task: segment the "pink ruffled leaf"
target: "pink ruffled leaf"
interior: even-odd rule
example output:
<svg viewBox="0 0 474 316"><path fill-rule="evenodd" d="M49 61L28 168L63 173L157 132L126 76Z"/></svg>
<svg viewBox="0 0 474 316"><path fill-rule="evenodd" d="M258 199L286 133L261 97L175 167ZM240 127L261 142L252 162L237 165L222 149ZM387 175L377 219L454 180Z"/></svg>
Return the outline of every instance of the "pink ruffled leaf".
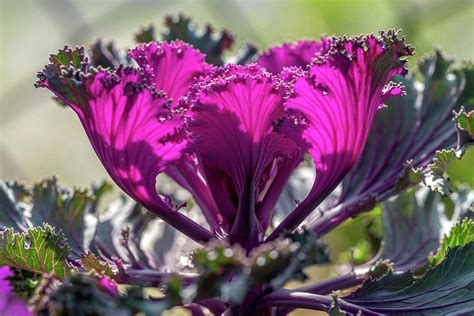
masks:
<svg viewBox="0 0 474 316"><path fill-rule="evenodd" d="M330 44L330 40L322 37L320 41L312 41L306 40L289 43L285 43L281 45L270 48L269 50L261 54L256 62L270 72L276 74L280 73L285 67L292 67L290 66L300 67L304 69L312 62L315 57L326 51Z"/></svg>
<svg viewBox="0 0 474 316"><path fill-rule="evenodd" d="M273 205L268 205L266 200L275 194L279 195L286 181L274 181L282 174L290 175L286 168L294 169L296 165L293 160L302 160L301 150L294 141L274 130L276 124L284 114L283 109L283 97L285 93L285 84L256 65L243 67L233 65L217 70L196 86L187 100L190 104L190 109L187 114L188 124L187 129L201 161L206 178L227 226L231 232L231 240L242 243L256 241L266 228L262 226L262 219L268 218L268 214L272 212ZM238 238L248 235L248 230L253 241L245 241Z"/></svg>
<svg viewBox="0 0 474 316"><path fill-rule="evenodd" d="M390 31L378 37L373 36L350 38L332 38L331 46L325 54L317 58L306 74L295 79L293 92L285 103L291 119L282 127L299 142L313 158L316 170L316 179L308 196L281 224L272 234L273 239L284 229L295 229L320 202L332 191L358 160L364 148L375 114L389 97L404 92L399 85L391 84L390 80L393 76L406 74L405 57L413 53L413 48L405 43L403 38L399 38L396 31Z"/></svg>
<svg viewBox="0 0 474 316"><path fill-rule="evenodd" d="M169 118L170 113L167 109L169 102L165 94L146 85L146 77L138 70L131 68L123 68L114 73L101 71L91 74L83 79L83 87L88 96L87 104L69 104L77 113L93 147L107 171L116 183L131 196L147 207L161 207L163 202L156 193L155 186L155 176L164 170L169 163L179 158L183 149L183 143L167 142L180 126L179 120Z"/></svg>
<svg viewBox="0 0 474 316"><path fill-rule="evenodd" d="M207 231L173 209L157 194L155 186L156 176L181 157L186 145L181 133L182 121L179 116L175 116L169 108L170 102L165 93L152 86L150 81L151 75L145 70L130 68L120 68L114 71L90 70L86 68L87 72L76 69L77 63L52 68L49 64L39 76L38 86L47 88L76 112L97 155L115 183L130 196L174 226L197 240L207 240L210 236ZM86 64L87 60L83 58L82 64Z"/></svg>
<svg viewBox="0 0 474 316"><path fill-rule="evenodd" d="M205 56L191 46L181 41L177 40L166 43L153 42L140 45L129 52L130 57L136 60L139 65L151 74L151 80L155 87L164 90L173 100L172 107L176 108L178 99L187 93L191 85L200 77L210 71L213 68L204 61ZM210 226L215 227L218 221L218 212L217 207L205 182L203 182L199 170L195 168L193 155L190 153L184 156L178 161L166 170L167 175L192 193L200 207Z"/></svg>
<svg viewBox="0 0 474 316"><path fill-rule="evenodd" d="M148 70L152 75L152 81L156 88L164 91L171 98L175 101L187 93L190 87L196 79L210 70L211 66L205 63L205 56L191 46L178 40L167 43L152 42L147 44L140 45L130 51L129 55L143 68Z"/></svg>

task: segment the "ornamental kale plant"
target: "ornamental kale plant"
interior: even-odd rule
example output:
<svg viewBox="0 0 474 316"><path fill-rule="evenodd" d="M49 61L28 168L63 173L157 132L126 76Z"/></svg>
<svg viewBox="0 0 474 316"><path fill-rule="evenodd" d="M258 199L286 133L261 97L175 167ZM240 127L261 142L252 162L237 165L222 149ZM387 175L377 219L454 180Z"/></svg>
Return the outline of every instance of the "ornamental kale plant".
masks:
<svg viewBox="0 0 474 316"><path fill-rule="evenodd" d="M50 63L39 73L36 87L49 89L58 103L75 111L94 150L113 182L126 194L109 203L104 197L113 186L105 182L85 190L64 188L52 177L30 187L11 181L1 181L0 244L0 311L2 315L160 315L177 306L193 315L285 315L298 308L324 311L334 315L466 315L474 313L474 256L473 191L465 185L452 186L444 172L450 162L461 157L474 139L474 69L471 63L457 64L437 50L407 71L407 59L415 49L394 29L374 35L347 37L330 36L276 46L264 52L247 43L232 55L233 35L226 31L216 32L210 27L201 30L183 15L166 18L166 31L158 37L153 27L142 29L136 36L137 46L125 52L99 40L88 49L66 47L50 57ZM376 207L381 208L384 234L381 249L372 260L329 279L290 289L287 281L307 281L307 267L328 264L331 259L325 235L344 222Z"/></svg>

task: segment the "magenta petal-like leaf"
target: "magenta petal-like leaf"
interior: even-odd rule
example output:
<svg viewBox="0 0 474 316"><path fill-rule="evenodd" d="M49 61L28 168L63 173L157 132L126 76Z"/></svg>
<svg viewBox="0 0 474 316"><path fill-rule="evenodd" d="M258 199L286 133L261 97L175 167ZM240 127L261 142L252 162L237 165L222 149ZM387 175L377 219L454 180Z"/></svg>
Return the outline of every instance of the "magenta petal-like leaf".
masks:
<svg viewBox="0 0 474 316"><path fill-rule="evenodd" d="M270 72L276 74L280 73L284 67L289 67L293 66L300 67L304 69L310 64L316 56L320 56L320 54L326 52L330 44L330 41L322 36L321 41L299 41L292 43L285 43L281 45L270 48L270 49L262 54L256 62Z"/></svg>
<svg viewBox="0 0 474 316"><path fill-rule="evenodd" d="M381 32L381 37L372 36L352 38L333 38L331 46L324 56L318 56L306 75L295 78L293 95L288 98L285 105L292 118L291 123L284 126L290 134L295 133L295 139L307 150L314 160L316 171L316 179L308 196L281 224L273 233L273 238L284 229L295 229L306 217L335 187L352 168L362 153L375 114L389 96L403 93L402 87L390 83L390 79L396 74L402 75L406 73L404 57L412 54L412 47L404 43L404 39L399 39L396 32L390 31L386 34Z"/></svg>
<svg viewBox="0 0 474 316"><path fill-rule="evenodd" d="M10 267L4 266L0 268L0 315L30 316L31 314L26 305L21 299L17 298L10 283L7 278L15 276L14 275Z"/></svg>
<svg viewBox="0 0 474 316"><path fill-rule="evenodd" d="M140 45L130 51L129 55L144 69L151 74L151 81L155 87L164 91L172 100L172 109L176 106L178 99L187 93L191 85L200 77L204 75L213 68L205 62L205 56L193 47L179 40L176 40L168 43L162 43L154 42ZM191 192L211 227L212 228L216 226L218 221L218 213L217 208L209 190L193 163L193 156L187 155L178 162L167 168L166 173L178 183Z"/></svg>
<svg viewBox="0 0 474 316"><path fill-rule="evenodd" d="M2 297L8 295L12 292L12 288L10 284L6 279L13 276L14 275L10 268L11 267L5 266L1 267L0 268L0 293L0 297Z"/></svg>
<svg viewBox="0 0 474 316"><path fill-rule="evenodd" d="M180 157L185 145L183 141L173 141L181 126L181 121L177 118L171 118L168 108L169 101L164 93L154 89L146 83L146 77L138 70L131 68L119 69L116 73L98 72L85 79L85 85L89 96L87 108L81 108L71 103L71 107L76 111L96 153L112 178L121 188L138 201L149 208L160 208L165 204L155 191L155 177L166 168L166 166Z"/></svg>
<svg viewBox="0 0 474 316"><path fill-rule="evenodd" d="M205 56L197 50L182 41L177 40L169 43L162 43L154 42L140 45L130 51L129 55L143 68L152 73L152 81L156 88L164 91L171 98L176 101L182 96L187 93L189 88L196 78L204 74L210 70L211 66L205 63Z"/></svg>
<svg viewBox="0 0 474 316"><path fill-rule="evenodd" d="M182 137L182 119L178 116L174 116L170 110L170 101L164 92L152 86L150 80L151 75L144 70L131 68L120 68L114 71L93 70L80 72L74 67L78 64L86 65L87 59L79 63L71 64L67 69L58 63L58 67L47 66L40 76L37 85L48 88L59 98L76 112L96 153L111 177L119 187L137 201L192 238L201 241L209 239L211 235L204 229L173 209L156 191L155 184L157 175L165 170L167 166L181 157L186 145ZM52 55L52 62L57 60L67 64L63 55L76 57L75 51L68 51L68 55L61 52L55 60Z"/></svg>
<svg viewBox="0 0 474 316"><path fill-rule="evenodd" d="M262 219L267 218L273 207L265 201L274 194L279 195L285 182L277 178L283 174L289 177L286 168L295 169L294 160L300 161L302 157L300 148L293 140L274 131L275 126L284 114L283 108L284 84L256 65L246 67L230 65L216 71L195 87L194 96L189 96L187 101L192 104L187 114L190 138L201 160L206 178L227 226L231 233L231 240L243 244L257 242L259 234L265 232L266 227L260 227ZM250 238L255 240L241 240Z"/></svg>

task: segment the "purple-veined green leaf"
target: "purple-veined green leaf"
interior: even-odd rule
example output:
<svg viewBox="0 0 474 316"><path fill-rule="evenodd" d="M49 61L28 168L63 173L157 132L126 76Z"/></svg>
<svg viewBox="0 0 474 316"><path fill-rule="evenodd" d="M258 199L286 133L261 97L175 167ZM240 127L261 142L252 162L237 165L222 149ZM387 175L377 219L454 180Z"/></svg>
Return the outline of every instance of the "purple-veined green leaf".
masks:
<svg viewBox="0 0 474 316"><path fill-rule="evenodd" d="M98 274L106 272L107 276L112 276L111 269L116 274L118 268L112 258L116 257L120 259L127 268L138 269L157 269L161 271L175 270L180 268L179 259L181 250L188 252L192 250L193 243L187 242L185 237L179 234L175 230L152 214L148 212L131 200L121 197L111 203L104 213L99 216L97 206L104 194L110 190L110 185L106 183L93 187L90 191L77 189L71 190L59 185L55 178L45 180L26 188L16 183L1 182L0 194L5 210L0 216L1 224L21 232L25 232L29 229L46 223L60 230L69 246L68 259L77 261L87 271L95 269ZM178 238L182 247L175 243Z"/></svg>
<svg viewBox="0 0 474 316"><path fill-rule="evenodd" d="M474 242L474 221L466 218L452 227L448 235L444 236L442 241L436 254L429 258L429 263L432 265L436 265L440 263L444 258L446 254L449 249L458 246L463 246L469 243Z"/></svg>
<svg viewBox="0 0 474 316"><path fill-rule="evenodd" d="M43 227L28 228L27 232L15 232L12 228L8 228L0 232L0 267L5 265L37 273L51 274L60 279L66 278L71 275L73 268L68 264L67 259L70 253L70 248L65 242L64 236L61 231L56 232L54 228L48 224L44 224Z"/></svg>
<svg viewBox="0 0 474 316"><path fill-rule="evenodd" d="M88 254L82 256L79 262L82 267L88 272L94 272L102 276L106 276L112 279L116 279L117 275L113 270L113 268L106 262L100 260L97 256L90 252L86 253Z"/></svg>

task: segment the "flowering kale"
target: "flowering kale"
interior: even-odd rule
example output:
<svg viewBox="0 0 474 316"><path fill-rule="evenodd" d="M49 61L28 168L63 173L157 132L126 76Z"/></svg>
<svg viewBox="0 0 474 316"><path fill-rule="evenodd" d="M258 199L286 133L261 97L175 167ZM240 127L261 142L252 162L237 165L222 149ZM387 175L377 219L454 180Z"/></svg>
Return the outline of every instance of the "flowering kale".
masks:
<svg viewBox="0 0 474 316"><path fill-rule="evenodd" d="M14 275L10 268L7 266L2 266L0 269L0 311L2 315L9 315L26 316L31 315L25 303L21 299L17 298L13 291L13 288L8 280L9 277L13 277Z"/></svg>
<svg viewBox="0 0 474 316"><path fill-rule="evenodd" d="M227 31L215 32L210 26L200 29L183 15L166 18L167 29L159 42L152 27L141 30L135 37L139 44L126 53L98 40L87 53L83 47L66 47L50 57L50 63L39 73L36 86L49 89L58 101L75 111L96 154L113 181L125 194L100 213L97 206L110 185L94 186L90 191L63 189L53 177L29 188L13 182L1 182L0 232L0 264L43 276L29 299L31 310L39 314L65 315L79 311L85 315L136 314L157 315L178 305L195 315L285 315L298 307L352 315L473 313L474 262L472 208L474 197L469 188L460 187L455 193L444 173L449 161L461 157L474 139L473 66L456 67L439 51L421 61L418 76L409 74L405 63L414 50L397 31L380 32L379 36L331 37L280 45L258 55L255 47L246 44L234 58L223 53L231 49L235 37ZM370 210L381 202L384 232L383 245L374 259L335 278L291 290L284 287L289 280L307 280L305 267L329 263L328 247L323 240L324 235L349 218ZM11 285L0 285L9 301L0 301L0 311L26 307L11 292ZM451 198L455 212L448 218L439 194ZM142 288L162 286L159 298L145 296ZM125 293L117 284L131 285ZM168 177L177 185L170 191ZM337 292L359 286L355 291ZM7 266L0 269L11 276Z"/></svg>

